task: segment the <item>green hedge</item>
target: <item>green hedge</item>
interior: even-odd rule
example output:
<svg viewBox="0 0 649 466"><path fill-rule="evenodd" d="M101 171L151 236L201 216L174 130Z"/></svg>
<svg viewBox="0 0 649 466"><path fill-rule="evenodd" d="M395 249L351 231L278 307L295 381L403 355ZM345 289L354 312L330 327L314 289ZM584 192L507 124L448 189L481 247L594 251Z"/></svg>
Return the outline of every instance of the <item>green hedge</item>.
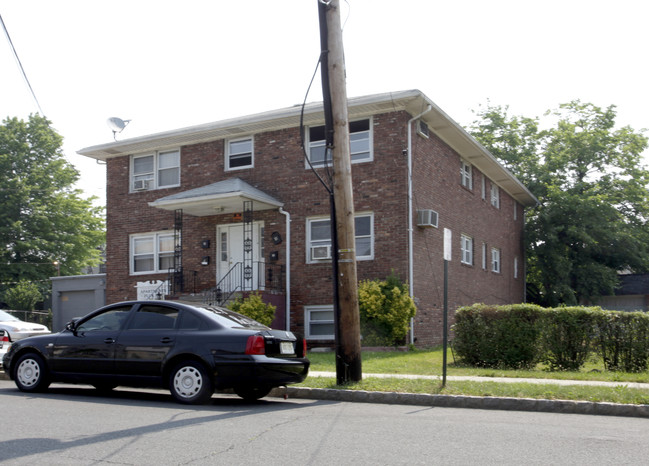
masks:
<svg viewBox="0 0 649 466"><path fill-rule="evenodd" d="M649 352L647 348L649 344L649 315L641 312L623 312L615 311L605 312L601 311L596 316L596 322L598 333L598 348L606 369L611 371L640 372L648 370Z"/></svg>
<svg viewBox="0 0 649 466"><path fill-rule="evenodd" d="M541 359L546 362L551 370L564 370L577 371L582 367L592 350L591 344L594 340L595 334L595 312L601 308L575 307L562 307L554 309L545 310L541 321L542 329L542 343L540 349L542 353Z"/></svg>
<svg viewBox="0 0 649 466"><path fill-rule="evenodd" d="M490 367L526 368L534 366L538 361L539 352L537 348L540 331L538 322L544 308L534 305L523 304L521 305L499 306L478 305L462 308L457 311L455 317L453 349L463 362L473 366Z"/></svg>
<svg viewBox="0 0 649 466"><path fill-rule="evenodd" d="M545 362L551 370L579 370L591 354L596 354L601 357L607 370L633 372L645 371L649 366L649 314L633 312L604 311L597 307L564 307L547 309L534 305L491 306L478 304L457 309L455 316L453 349L460 362L471 366L486 367L521 368L532 367L539 362Z"/></svg>

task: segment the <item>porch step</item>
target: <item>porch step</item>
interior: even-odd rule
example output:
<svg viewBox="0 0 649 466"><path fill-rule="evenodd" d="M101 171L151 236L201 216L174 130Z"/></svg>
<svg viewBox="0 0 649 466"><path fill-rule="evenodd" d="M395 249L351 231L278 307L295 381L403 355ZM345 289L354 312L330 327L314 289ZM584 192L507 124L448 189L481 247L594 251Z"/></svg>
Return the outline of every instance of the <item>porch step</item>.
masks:
<svg viewBox="0 0 649 466"><path fill-rule="evenodd" d="M203 294L199 293L194 294L182 294L172 299L177 299L181 301L197 303L204 303L205 301ZM236 292L224 303L220 306L227 307L229 303L242 296L242 292ZM166 298L169 299L169 297Z"/></svg>
<svg viewBox="0 0 649 466"><path fill-rule="evenodd" d="M204 298L203 298L202 294L196 293L198 294L182 294L177 297L178 300L183 301L189 302L202 303Z"/></svg>

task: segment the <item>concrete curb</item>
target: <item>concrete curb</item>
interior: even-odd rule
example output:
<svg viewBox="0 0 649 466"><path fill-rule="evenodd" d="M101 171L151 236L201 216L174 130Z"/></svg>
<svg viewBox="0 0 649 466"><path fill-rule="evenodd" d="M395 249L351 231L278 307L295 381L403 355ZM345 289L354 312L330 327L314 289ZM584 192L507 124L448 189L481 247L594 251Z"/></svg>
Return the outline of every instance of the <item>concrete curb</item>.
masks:
<svg viewBox="0 0 649 466"><path fill-rule="evenodd" d="M563 400L531 399L445 395L358 391L354 390L324 389L301 387L281 387L273 390L269 396L288 398L352 402L413 405L419 406L516 411L541 412L572 414L581 414L649 418L649 405L636 405Z"/></svg>
<svg viewBox="0 0 649 466"><path fill-rule="evenodd" d="M518 398L481 397L471 396L422 394L333 389L323 389L303 387L281 387L271 390L269 397L321 400L326 401L375 403L382 404L397 404L418 406L476 409L579 414L649 418L649 405L637 405L596 402ZM11 380L4 371L0 371L0 380Z"/></svg>

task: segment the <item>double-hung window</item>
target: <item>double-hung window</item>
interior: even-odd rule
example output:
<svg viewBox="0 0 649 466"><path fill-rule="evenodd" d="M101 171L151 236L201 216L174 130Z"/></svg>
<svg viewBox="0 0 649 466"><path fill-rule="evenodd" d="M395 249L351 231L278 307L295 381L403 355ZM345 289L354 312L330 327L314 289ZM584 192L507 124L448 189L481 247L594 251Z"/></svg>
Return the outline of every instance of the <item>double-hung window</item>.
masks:
<svg viewBox="0 0 649 466"><path fill-rule="evenodd" d="M491 263L492 267L492 271L496 273L500 273L501 271L501 253L500 249L494 248L492 248L491 253L492 258Z"/></svg>
<svg viewBox="0 0 649 466"><path fill-rule="evenodd" d="M352 163L370 161L373 159L371 119L363 119L365 120L354 121L349 123L350 149ZM326 152L325 131L325 126L311 126L308 131L308 140L309 160L313 166L321 166L332 164L331 154Z"/></svg>
<svg viewBox="0 0 649 466"><path fill-rule="evenodd" d="M167 232L162 232L158 233L149 233L145 234L131 235L130 240L130 266L131 274L154 273L166 273L171 268L173 268L174 250L174 234Z"/></svg>
<svg viewBox="0 0 649 466"><path fill-rule="evenodd" d="M473 178L472 175L472 166L463 160L461 163L461 185L467 189L472 190L472 182Z"/></svg>
<svg viewBox="0 0 649 466"><path fill-rule="evenodd" d="M330 260L333 256L331 237L331 226L329 218L315 218L311 219L307 219L307 263L316 263L327 260ZM373 245L374 241L373 220L373 214L359 214L355 216L355 251L357 260L369 260L373 259Z"/></svg>
<svg viewBox="0 0 649 466"><path fill-rule="evenodd" d="M461 237L461 263L469 265L473 265L473 238L467 235L462 234Z"/></svg>
<svg viewBox="0 0 649 466"><path fill-rule="evenodd" d="M334 325L334 310L332 305L325 305L321 306L309 306L305 307L305 319L306 339L321 339L325 340L334 339L335 334Z"/></svg>
<svg viewBox="0 0 649 466"><path fill-rule="evenodd" d="M133 156L131 159L131 191L142 191L160 188L175 187L180 185L180 150L171 150L169 151L162 151L151 154Z"/></svg>
<svg viewBox="0 0 649 466"><path fill-rule="evenodd" d="M233 170L251 168L254 166L254 141L252 137L249 137L241 139L231 140L227 142L226 157L226 170Z"/></svg>

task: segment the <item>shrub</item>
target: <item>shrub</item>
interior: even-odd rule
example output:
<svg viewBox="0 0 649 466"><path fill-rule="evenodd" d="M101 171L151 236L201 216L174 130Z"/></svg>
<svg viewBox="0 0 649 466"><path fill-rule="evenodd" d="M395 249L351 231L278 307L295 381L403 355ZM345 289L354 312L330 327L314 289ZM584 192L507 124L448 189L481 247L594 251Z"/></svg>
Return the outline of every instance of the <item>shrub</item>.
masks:
<svg viewBox="0 0 649 466"><path fill-rule="evenodd" d="M397 345L403 342L409 329L409 321L416 315L416 306L409 294L408 285L400 280L393 272L385 281L373 280L361 281L358 288L361 331L363 338L363 344L367 346L388 346Z"/></svg>
<svg viewBox="0 0 649 466"><path fill-rule="evenodd" d="M647 370L649 357L649 315L641 312L628 312L611 311L607 312L598 312L595 317L598 334L597 343L598 350L606 369L611 371L640 372Z"/></svg>
<svg viewBox="0 0 649 466"><path fill-rule="evenodd" d="M457 309L455 316L453 349L462 363L474 366L487 367L527 368L535 365L538 360L539 354L538 350L540 333L539 321L544 309L535 305L521 304L517 305L501 306L477 305Z"/></svg>
<svg viewBox="0 0 649 466"><path fill-rule="evenodd" d="M595 335L595 319L596 311L601 311L601 308L577 307L562 307L548 310L544 313L542 334L544 355L543 359L549 366L550 370L562 370L577 371L583 366L592 349L591 343Z"/></svg>
<svg viewBox="0 0 649 466"><path fill-rule="evenodd" d="M248 295L245 299L241 297L237 297L234 301L229 304L229 309L249 317L266 326L270 326L273 321L275 316L276 306L269 303L264 303L261 296L257 291Z"/></svg>
<svg viewBox="0 0 649 466"><path fill-rule="evenodd" d="M4 300L9 308L17 310L33 311L37 303L43 299L42 294L37 284L26 280L22 280L13 287L7 290L4 295Z"/></svg>

